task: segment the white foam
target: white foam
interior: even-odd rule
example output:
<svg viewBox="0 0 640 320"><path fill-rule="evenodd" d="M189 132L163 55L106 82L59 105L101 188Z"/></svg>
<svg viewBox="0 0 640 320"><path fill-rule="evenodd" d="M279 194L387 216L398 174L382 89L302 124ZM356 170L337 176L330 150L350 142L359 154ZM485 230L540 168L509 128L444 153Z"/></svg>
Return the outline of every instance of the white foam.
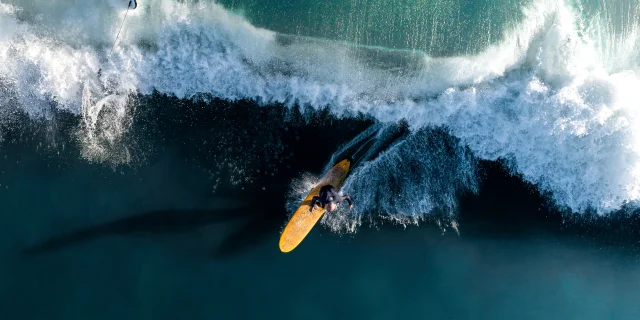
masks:
<svg viewBox="0 0 640 320"><path fill-rule="evenodd" d="M318 109L327 105L335 115L348 116L361 112L386 123L406 119L413 130L434 125L445 126L481 159L508 159L517 173L551 193L557 204L579 212L591 207L601 212L608 212L640 198L640 130L638 113L637 34L637 14L621 38L619 33L607 36L596 19L588 21L560 1L539 1L524 8L523 20L506 32L503 39L476 55L435 59L414 53L385 53L405 62L400 68L379 65L372 60L371 49L355 48L343 44L288 38L253 26L214 3L183 3L149 0L129 13L117 47L107 56L126 9L114 1L87 1L66 4L25 6L21 3L0 5L0 78L11 85L3 94L14 94L24 110L34 116L43 116L52 103L84 117L90 150L99 150L103 141L115 141L126 129L131 106L127 97L133 93L150 94L155 90L182 98L190 98L203 93L232 100L248 98L264 103L306 104ZM105 96L110 104L110 117L95 117ZM380 169L371 175L385 176L384 170ZM622 45L612 45L612 39L619 39ZM431 210L428 204L419 210ZM102 67L103 77L96 77Z"/></svg>
<svg viewBox="0 0 640 320"><path fill-rule="evenodd" d="M464 147L432 130L422 129L412 134L401 138L373 159L354 169L341 188L341 193L350 195L355 203L352 210L346 209L346 203L338 211L325 215L320 221L334 231L341 232L355 232L367 216L373 213L385 216L389 221L400 224L417 224L428 214L436 213L441 219L454 219L458 209L457 197L463 192L478 192L478 184L475 160Z"/></svg>

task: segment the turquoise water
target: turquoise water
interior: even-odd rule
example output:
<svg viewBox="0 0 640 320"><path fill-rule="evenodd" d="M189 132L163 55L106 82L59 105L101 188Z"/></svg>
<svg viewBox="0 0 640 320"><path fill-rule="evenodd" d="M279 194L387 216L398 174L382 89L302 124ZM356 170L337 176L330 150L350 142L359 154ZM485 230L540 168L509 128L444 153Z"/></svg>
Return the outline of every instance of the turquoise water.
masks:
<svg viewBox="0 0 640 320"><path fill-rule="evenodd" d="M138 9L127 12L127 0L85 1L0 0L0 220L4 230L0 237L0 313L4 319L310 319L382 319L409 318L460 319L636 319L640 311L637 302L640 178L639 40L640 4L636 1L351 1L297 2L140 0ZM279 253L276 242L289 216L326 168L348 155L357 160L342 190L355 200L354 210L326 215L300 247L289 254Z"/></svg>
<svg viewBox="0 0 640 320"><path fill-rule="evenodd" d="M503 30L515 24L521 17L520 9L528 1L477 1L419 0L383 1L375 0L342 1L336 0L319 2L315 1L277 2L225 0L220 2L224 6L241 14L253 25L282 33L314 37L319 37L363 45L390 48L422 51L432 56L441 56L473 54L499 39Z"/></svg>

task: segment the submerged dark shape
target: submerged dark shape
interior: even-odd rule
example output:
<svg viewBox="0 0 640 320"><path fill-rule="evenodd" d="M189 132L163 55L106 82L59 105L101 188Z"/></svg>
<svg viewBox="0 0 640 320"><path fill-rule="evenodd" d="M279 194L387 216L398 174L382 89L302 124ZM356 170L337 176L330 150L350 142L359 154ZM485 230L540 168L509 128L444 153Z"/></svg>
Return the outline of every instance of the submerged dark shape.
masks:
<svg viewBox="0 0 640 320"><path fill-rule="evenodd" d="M56 236L24 249L22 254L38 254L60 249L101 237L112 235L132 235L148 233L150 234L167 233L187 232L203 226L235 220L245 216L252 211L244 207L235 209L200 210L159 210L120 219L115 221L79 229L68 233Z"/></svg>
<svg viewBox="0 0 640 320"><path fill-rule="evenodd" d="M213 258L228 258L242 254L258 245L271 241L277 242L278 236L278 231L286 214L284 207L284 198L280 195L281 189L276 185L270 185L269 190L253 194L247 198L243 206L238 208L221 209L173 210L157 210L123 218L113 221L78 229L65 234L57 235L38 243L23 249L21 254L28 255L34 255L46 253L104 237L116 235L132 236L141 235L155 235L190 232L200 228L216 224L240 220L244 220L240 226L213 248L215 253ZM230 197L237 198L238 194Z"/></svg>

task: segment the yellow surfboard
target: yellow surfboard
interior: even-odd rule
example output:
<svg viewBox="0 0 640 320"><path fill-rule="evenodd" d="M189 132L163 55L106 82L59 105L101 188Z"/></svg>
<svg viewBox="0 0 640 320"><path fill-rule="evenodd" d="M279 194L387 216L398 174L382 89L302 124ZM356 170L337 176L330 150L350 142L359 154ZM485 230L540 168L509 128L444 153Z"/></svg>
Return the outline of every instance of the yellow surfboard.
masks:
<svg viewBox="0 0 640 320"><path fill-rule="evenodd" d="M291 218L285 227L281 235L279 243L279 247L282 252L289 252L299 245L319 220L326 210L319 206L316 210L310 211L310 202L314 196L319 196L319 191L322 186L329 184L333 186L337 191L341 187L347 175L350 165L350 161L346 158L334 166L326 173L306 197Z"/></svg>

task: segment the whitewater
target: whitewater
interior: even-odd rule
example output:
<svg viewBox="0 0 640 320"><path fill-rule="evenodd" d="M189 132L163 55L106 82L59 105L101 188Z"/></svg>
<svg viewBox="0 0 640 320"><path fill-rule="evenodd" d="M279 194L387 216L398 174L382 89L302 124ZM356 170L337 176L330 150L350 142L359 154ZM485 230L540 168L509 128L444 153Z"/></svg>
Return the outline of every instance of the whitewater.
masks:
<svg viewBox="0 0 640 320"><path fill-rule="evenodd" d="M476 191L479 183L477 160L504 161L511 171L549 196L558 208L577 213L593 210L601 215L636 205L640 197L640 90L638 24L640 20L640 5L628 3L620 15L622 22L612 19L613 10L588 15L582 3L563 1L536 1L521 6L521 19L506 26L502 37L473 55L430 56L418 50L400 50L284 34L256 27L241 16L214 2L140 1L136 10L127 10L127 2L118 0L53 3L49 1L4 1L0 1L0 130L12 125L15 112L27 113L32 119L47 119L53 107L79 116L79 130L84 156L87 160L126 162L132 157L125 152L114 156L112 147L131 125L138 95L149 95L155 92L185 99L221 98L232 101L250 99L266 107L282 104L292 108L328 109L336 117L366 117L376 120L379 140L400 121L406 124L410 133L355 169L342 190L360 200L353 211L323 218L330 227L353 230L368 212L375 211L411 221L438 210L455 212L455 196L462 191ZM295 193L305 189L314 178L306 176L291 186ZM378 190L392 190L401 194L395 199L378 198ZM445 131L452 139L434 139L435 129ZM125 14L124 28L111 51Z"/></svg>

